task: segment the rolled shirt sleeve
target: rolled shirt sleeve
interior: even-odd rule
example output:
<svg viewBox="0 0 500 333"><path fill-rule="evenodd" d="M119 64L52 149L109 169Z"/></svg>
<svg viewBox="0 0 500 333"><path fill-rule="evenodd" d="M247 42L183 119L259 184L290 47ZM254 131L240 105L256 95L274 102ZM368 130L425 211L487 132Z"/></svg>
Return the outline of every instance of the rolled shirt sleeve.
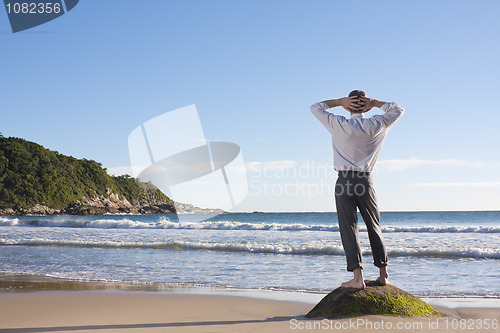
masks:
<svg viewBox="0 0 500 333"><path fill-rule="evenodd" d="M383 113L385 114L381 115L384 119L387 126L392 124L403 115L404 111L404 109L395 102L388 102L390 103L386 103L380 108L385 112Z"/></svg>
<svg viewBox="0 0 500 333"><path fill-rule="evenodd" d="M327 111L325 111L329 109L328 105L322 102L320 102L312 105L311 105L310 109L311 111L318 120L327 128L330 133L332 133L334 128L335 123L337 122L336 117L340 117Z"/></svg>

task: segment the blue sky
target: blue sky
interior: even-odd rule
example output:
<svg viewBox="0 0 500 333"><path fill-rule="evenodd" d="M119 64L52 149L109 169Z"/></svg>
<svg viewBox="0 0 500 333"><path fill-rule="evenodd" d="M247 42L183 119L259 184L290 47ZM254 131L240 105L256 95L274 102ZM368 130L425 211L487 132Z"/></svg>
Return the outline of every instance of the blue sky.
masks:
<svg viewBox="0 0 500 333"><path fill-rule="evenodd" d="M196 105L207 139L234 142L241 147L251 185L249 195L237 209L248 211L334 211L333 197L327 188L335 182L335 174L315 176L312 171L332 164L331 142L328 133L309 111L310 104L325 99L341 97L354 89L361 89L374 98L396 102L405 108L406 114L389 132L375 172L375 182L382 210L500 210L500 170L498 105L500 44L498 40L500 3L496 1L358 1L355 6L349 1L214 1L106 0L102 1L81 1L70 13L36 28L12 34L5 10L0 10L1 69L0 84L1 132L6 136L22 137L68 155L97 160L112 172L121 173L130 165L127 138L131 131L143 122L168 111L192 104ZM276 192L266 194L264 188L274 184ZM258 171L270 170L265 177Z"/></svg>

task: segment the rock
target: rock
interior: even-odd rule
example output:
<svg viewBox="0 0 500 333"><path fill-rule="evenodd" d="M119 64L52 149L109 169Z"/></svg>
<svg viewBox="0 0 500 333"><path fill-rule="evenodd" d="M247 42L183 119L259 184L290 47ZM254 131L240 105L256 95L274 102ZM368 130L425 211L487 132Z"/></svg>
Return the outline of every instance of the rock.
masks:
<svg viewBox="0 0 500 333"><path fill-rule="evenodd" d="M44 205L38 204L34 205L36 206L27 209L23 209L15 210L11 208L0 209L0 216L19 216L26 215L24 216L33 215L51 215L58 214L59 210L48 207Z"/></svg>
<svg viewBox="0 0 500 333"><path fill-rule="evenodd" d="M0 216L12 216L16 215L16 211L15 211L11 208L7 208L3 209L0 209Z"/></svg>
<svg viewBox="0 0 500 333"><path fill-rule="evenodd" d="M175 208L174 206L167 204L160 204L156 205L149 205L141 206L138 211L142 214L174 214L176 213Z"/></svg>
<svg viewBox="0 0 500 333"><path fill-rule="evenodd" d="M34 207L26 211L27 214L34 215L48 215L53 214L57 211L55 209L51 208L50 208L44 205L36 204Z"/></svg>
<svg viewBox="0 0 500 333"><path fill-rule="evenodd" d="M175 208L177 211L177 213L192 214L223 214L227 213L227 212L221 209L203 208L197 207L190 204L175 202Z"/></svg>
<svg viewBox="0 0 500 333"><path fill-rule="evenodd" d="M62 214L75 215L102 215L108 213L117 213L117 210L112 210L106 207L89 205L85 205L79 204L81 205L75 205L69 206L65 208L61 211Z"/></svg>
<svg viewBox="0 0 500 333"><path fill-rule="evenodd" d="M331 292L320 301L306 316L309 318L332 318L356 316L369 314L378 315L409 316L442 317L443 314L415 296L401 289L391 285L381 286L375 281L365 281L367 288L363 290L351 288L343 288L339 287Z"/></svg>
<svg viewBox="0 0 500 333"><path fill-rule="evenodd" d="M0 216L29 215L56 215L60 214L69 215L92 215L115 214L171 214L182 213L205 214L222 214L227 212L220 209L209 209L196 207L190 204L180 203L175 203L171 201L167 202L153 198L153 197L141 200L132 200L132 204L125 197L121 197L107 188L106 195L96 195L92 197L83 197L78 202L70 204L62 209L55 209L39 204L27 209L23 209L15 210L11 208L0 209Z"/></svg>

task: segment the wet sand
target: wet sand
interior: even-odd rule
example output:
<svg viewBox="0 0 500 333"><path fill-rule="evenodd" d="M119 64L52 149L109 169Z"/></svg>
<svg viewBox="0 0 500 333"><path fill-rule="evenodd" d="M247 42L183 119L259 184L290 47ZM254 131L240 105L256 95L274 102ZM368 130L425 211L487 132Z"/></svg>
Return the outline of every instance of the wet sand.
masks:
<svg viewBox="0 0 500 333"><path fill-rule="evenodd" d="M317 319L313 320L303 317L313 307L315 303L235 296L229 294L219 295L196 294L196 287L188 293L183 293L164 291L132 291L131 285L49 280L34 281L31 276L23 281L0 281L0 325L0 332L22 333L35 332L326 332L330 331L345 332L379 332L383 331L408 332L499 332L498 325L500 318L500 308L453 308L437 307L448 317L437 319L416 317L364 316L331 320Z"/></svg>

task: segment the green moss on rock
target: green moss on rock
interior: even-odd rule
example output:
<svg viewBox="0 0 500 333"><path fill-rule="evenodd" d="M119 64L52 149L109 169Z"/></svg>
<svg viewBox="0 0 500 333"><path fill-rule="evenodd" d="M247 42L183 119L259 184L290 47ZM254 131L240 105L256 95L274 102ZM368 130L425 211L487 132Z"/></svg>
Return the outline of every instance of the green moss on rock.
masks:
<svg viewBox="0 0 500 333"><path fill-rule="evenodd" d="M363 290L359 290L351 288L337 288L322 299L306 316L310 318L322 317L325 318L333 318L354 316L371 314L376 315L409 316L440 317L444 315L437 310L413 295L401 289L391 285L381 286L374 281L365 281L367 288Z"/></svg>

